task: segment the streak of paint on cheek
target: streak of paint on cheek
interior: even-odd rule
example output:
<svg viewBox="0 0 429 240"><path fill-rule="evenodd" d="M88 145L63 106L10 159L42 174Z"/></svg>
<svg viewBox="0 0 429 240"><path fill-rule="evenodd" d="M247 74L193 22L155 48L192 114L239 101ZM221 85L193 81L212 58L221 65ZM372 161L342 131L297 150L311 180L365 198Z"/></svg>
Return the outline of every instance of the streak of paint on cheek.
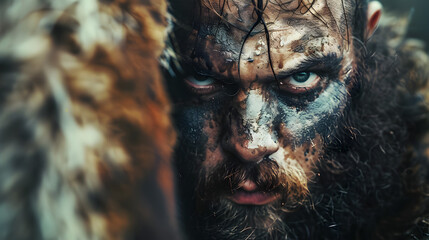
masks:
<svg viewBox="0 0 429 240"><path fill-rule="evenodd" d="M183 107L177 110L173 117L175 121L176 127L179 133L178 138L179 145L177 147L179 151L191 158L196 160L197 159L203 161L205 158L205 146L208 140L208 136L204 131L203 127L207 121L207 109L200 107L190 106L192 107Z"/></svg>
<svg viewBox="0 0 429 240"><path fill-rule="evenodd" d="M286 133L282 133L282 135L286 135L291 137L291 141L296 145L301 145L305 142L312 141L318 133L322 136L328 136L337 124L339 118L342 114L347 102L347 93L345 84L337 80L330 83L328 87L323 91L317 99L310 103L307 107L300 111L298 111L294 108L283 103L279 102L279 111L281 114L281 120L285 125Z"/></svg>
<svg viewBox="0 0 429 240"><path fill-rule="evenodd" d="M272 124L273 126L274 117L277 113L277 101L272 101L259 89L254 90L250 90L247 97L246 101L246 105L245 112L243 115L243 124L247 130L251 138L249 142L247 147L250 149L255 149L261 146L267 146L272 144L272 141L277 142L277 137L273 135Z"/></svg>
<svg viewBox="0 0 429 240"><path fill-rule="evenodd" d="M207 118L207 121L205 121L205 125L203 131L208 136L206 146L205 152L206 156L205 160L202 166L208 171L217 165L224 160L224 155L223 150L221 146L220 133L222 128L219 124L215 119L214 114L211 114L211 116Z"/></svg>

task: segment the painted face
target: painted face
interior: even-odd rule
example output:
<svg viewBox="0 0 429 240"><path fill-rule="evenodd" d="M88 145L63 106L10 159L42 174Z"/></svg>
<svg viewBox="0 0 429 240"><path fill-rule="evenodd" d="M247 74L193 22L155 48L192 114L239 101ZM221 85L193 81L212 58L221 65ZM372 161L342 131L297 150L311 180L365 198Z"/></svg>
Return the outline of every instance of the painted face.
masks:
<svg viewBox="0 0 429 240"><path fill-rule="evenodd" d="M190 35L178 42L183 50L184 67L186 74L181 82L182 90L174 89L175 119L179 135L179 142L176 152L176 164L178 168L180 194L186 205L205 221L204 226L220 228L218 222L234 219L253 229L272 229L289 212L293 212L306 202L312 191L309 183L317 183L318 165L323 158L327 141L337 125L348 102L348 93L352 85L355 66L351 28L348 24L351 18L345 10L352 8L340 0L320 1L271 1L267 2L231 0L225 2L216 0L203 0L199 9L201 18Z"/></svg>

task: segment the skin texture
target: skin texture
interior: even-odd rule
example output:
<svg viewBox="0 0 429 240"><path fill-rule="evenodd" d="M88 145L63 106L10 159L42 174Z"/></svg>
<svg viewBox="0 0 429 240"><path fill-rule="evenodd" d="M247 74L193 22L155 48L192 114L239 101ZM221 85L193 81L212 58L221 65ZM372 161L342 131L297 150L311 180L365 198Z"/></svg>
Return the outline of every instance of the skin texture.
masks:
<svg viewBox="0 0 429 240"><path fill-rule="evenodd" d="M385 233L380 233L383 223L389 231L396 226L383 218L390 209L396 211L392 219L400 216L403 211L413 215L411 211L399 207L400 202L410 204L428 204L405 196L408 190L400 178L407 139L407 122L403 120L399 107L402 100L409 97L408 92L403 96L396 87L402 76L396 76L393 82L386 68L382 67L369 71L377 59L395 67L390 58L376 55L367 59L358 36L370 36L363 33L363 19L360 28L354 25L358 16L353 1L291 1L282 5L276 0L261 5L247 1L207 1L198 2L192 27L187 33L179 32L178 36L184 72L170 83L172 97L176 105L174 117L179 136L175 161L178 172L179 200L184 224L191 239L384 239ZM407 161L411 161L405 168L427 164L425 159ZM414 181L425 178L425 172L418 170L413 177ZM366 83L380 78L369 89ZM426 189L426 183L420 183L420 189ZM300 83L299 75L307 76Z"/></svg>
<svg viewBox="0 0 429 240"><path fill-rule="evenodd" d="M202 166L206 171L231 157L236 161L252 164L260 161L267 157L280 165L296 165L299 171L309 176L317 157L303 158L305 150L320 149L314 141L323 131L328 121L335 121L335 112L340 114L347 99L347 85L352 77L353 51L335 26L326 26L309 12L303 15L295 17L293 12L280 13L276 5L269 3L264 12L266 22L275 22L270 26L271 50L271 61L277 76L277 82L273 77L269 61L266 37L261 28L255 29L255 34L245 42L241 56L239 55L241 42L247 32L233 28L225 34L225 26L219 26L220 30L214 37L206 37L195 31L191 36L197 38L199 46L195 55L189 52L190 58L199 73L213 76L214 83L201 87L188 82L189 87L201 101L195 107L200 108L217 101L227 100L229 104L222 104L223 112L216 109L203 110L205 116L199 124L208 140L201 145L207 145ZM308 81L301 87L290 82L292 73L300 72L300 65L311 61L315 62L313 66L301 70L328 71L313 81ZM225 13L230 17L226 19L231 25L236 25L242 29L249 29L254 22L248 20L243 23L236 19L238 15L237 11L252 12L254 7L250 2L240 2L236 1L237 10ZM324 56L331 56L338 65L332 71L322 63L316 63L316 59L324 59ZM313 11L326 12L328 5L318 3ZM213 12L203 10L203 18L210 22ZM294 20L300 23L290 26L276 19ZM341 16L333 16L325 20L332 23L340 21ZM231 97L227 95L224 88L235 88ZM221 11L214 1L206 3L212 5L215 11ZM225 119L229 121L228 127L221 126ZM238 75L238 61L240 56L240 77ZM206 28L217 29L217 27L208 24ZM306 180L302 179L304 186Z"/></svg>
<svg viewBox="0 0 429 240"><path fill-rule="evenodd" d="M279 6L269 2L264 11L264 20L269 23L270 39L270 57L268 53L266 37L261 24L257 26L244 44L240 55L241 44L247 33L244 29L250 29L255 22L254 6L251 2L239 1L229 2L233 7L224 9L225 20L234 27L227 28L226 24L217 25L215 12L222 12L217 1L204 1L202 9L202 31L193 30L191 37L196 40L197 47L185 50L186 59L199 74L208 76L213 83L200 86L192 83L192 76L184 80L193 95L193 103L185 105L178 110L182 125L179 128L184 136L194 137L200 153L191 160L197 162L200 173L208 182L218 165L231 163L239 169L249 169L273 163L281 180L273 181L264 178L264 172L254 171L253 175L244 170L243 176L232 175L230 187L215 197L223 200L233 198L236 190L243 189L244 184L256 184L254 191L273 195L278 194L283 196L265 205L282 205L284 209L293 208L301 202L307 194L309 181L313 180L318 171L315 167L323 150L321 138L329 134L330 125L334 125L347 103L349 85L353 76L354 53L351 47L352 39L348 39L339 32L336 25L342 18L341 11L331 12L328 5L321 2L314 5L312 11L303 14L296 14L293 9L305 9L306 5L298 6L296 2L284 6L291 11L280 11ZM300 85L293 85L292 74L311 70L315 76ZM312 12L324 13L325 20L319 20ZM270 66L270 58L277 79L273 78L273 72ZM239 19L243 14L249 20L243 21ZM337 9L341 1L336 1ZM263 219L269 216L257 216ZM266 220L259 220L265 224ZM336 65L325 66L331 63Z"/></svg>

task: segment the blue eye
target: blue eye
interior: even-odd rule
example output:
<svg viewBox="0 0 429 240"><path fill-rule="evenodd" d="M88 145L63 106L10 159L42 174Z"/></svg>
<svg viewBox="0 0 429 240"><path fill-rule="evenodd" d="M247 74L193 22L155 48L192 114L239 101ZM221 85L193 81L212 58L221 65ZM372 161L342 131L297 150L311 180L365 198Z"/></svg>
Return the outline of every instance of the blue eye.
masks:
<svg viewBox="0 0 429 240"><path fill-rule="evenodd" d="M293 75L292 74L292 79L297 82L302 83L303 83L310 79L311 73L307 72L301 72Z"/></svg>
<svg viewBox="0 0 429 240"><path fill-rule="evenodd" d="M300 72L290 76L288 79L288 84L289 84L296 87L311 87L316 83L318 82L320 78L316 73L310 72Z"/></svg>
<svg viewBox="0 0 429 240"><path fill-rule="evenodd" d="M307 92L316 87L322 78L317 74L313 72L299 72L285 78L280 81L280 89L292 93L302 93Z"/></svg>
<svg viewBox="0 0 429 240"><path fill-rule="evenodd" d="M202 86L200 87L208 86L214 83L215 83L215 79L208 77L203 77L199 78L193 77L188 77L187 80L188 81L193 84L197 86Z"/></svg>
<svg viewBox="0 0 429 240"><path fill-rule="evenodd" d="M210 77L197 75L198 76L190 76L186 78L185 77L185 82L188 86L188 90L189 89L194 93L201 96L210 94L215 93L221 89L222 89L222 85L219 81L215 79Z"/></svg>

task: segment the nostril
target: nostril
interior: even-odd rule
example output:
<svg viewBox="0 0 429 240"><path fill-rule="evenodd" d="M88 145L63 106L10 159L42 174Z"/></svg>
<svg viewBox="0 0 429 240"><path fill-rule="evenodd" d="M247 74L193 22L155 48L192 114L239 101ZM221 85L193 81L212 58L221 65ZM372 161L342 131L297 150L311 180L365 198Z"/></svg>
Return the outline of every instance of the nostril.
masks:
<svg viewBox="0 0 429 240"><path fill-rule="evenodd" d="M250 162L257 163L264 159L265 156L268 156L278 151L279 147L279 144L277 140L277 136L273 130L273 126L270 124L263 124L249 118L243 118L239 117L232 122L229 129L226 129L225 134L222 138L221 143L224 151L233 155L237 159L239 159L244 162Z"/></svg>

